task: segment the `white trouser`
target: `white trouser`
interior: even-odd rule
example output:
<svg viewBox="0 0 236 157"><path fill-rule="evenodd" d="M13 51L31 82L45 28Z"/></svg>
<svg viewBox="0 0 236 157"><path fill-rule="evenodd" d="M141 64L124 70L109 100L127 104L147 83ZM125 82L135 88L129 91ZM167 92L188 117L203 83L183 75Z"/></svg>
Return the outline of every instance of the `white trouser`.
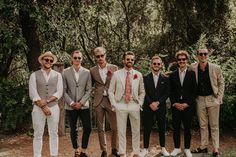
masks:
<svg viewBox="0 0 236 157"><path fill-rule="evenodd" d="M45 123L47 118L47 121L49 136L50 156L57 156L58 154L58 127L60 110L58 105L54 105L53 107L50 107L51 114L50 116L46 116L40 107L34 105L32 113L32 120L34 132L33 145L34 157L41 157L42 145L42 138L44 133Z"/></svg>
<svg viewBox="0 0 236 157"><path fill-rule="evenodd" d="M116 109L117 125L118 129L119 145L119 153L122 154L126 154L126 141L127 137L126 136L127 118L129 117L131 125L132 137L132 145L133 153L135 154L139 154L140 150L140 109L139 105L132 101L127 104L124 103L124 101L120 101L122 102L116 104Z"/></svg>

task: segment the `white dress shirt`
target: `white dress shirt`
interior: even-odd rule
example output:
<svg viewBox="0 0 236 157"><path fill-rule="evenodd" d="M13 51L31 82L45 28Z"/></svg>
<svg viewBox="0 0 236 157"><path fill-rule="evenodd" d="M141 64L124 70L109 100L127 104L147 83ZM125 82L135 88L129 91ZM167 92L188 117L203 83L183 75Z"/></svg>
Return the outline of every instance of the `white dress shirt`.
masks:
<svg viewBox="0 0 236 157"><path fill-rule="evenodd" d="M154 74L152 71L153 77L155 88L157 87L158 80L159 78L159 73L160 75L159 71L158 74Z"/></svg>
<svg viewBox="0 0 236 157"><path fill-rule="evenodd" d="M107 65L103 68L101 68L98 64L99 69L99 73L101 78L102 78L103 83L107 82L106 81L108 71L107 66Z"/></svg>
<svg viewBox="0 0 236 157"><path fill-rule="evenodd" d="M183 83L186 73L187 68L182 71L179 69L179 76L181 85L182 87Z"/></svg>
<svg viewBox="0 0 236 157"><path fill-rule="evenodd" d="M46 82L48 82L49 78L58 75L57 87L57 91L52 95L54 96L58 99L60 99L62 97L63 91L63 83L62 76L57 73L56 71L52 70L51 69L48 75L45 70L41 69L41 70L43 73L44 79L45 77ZM35 72L31 74L29 82L29 95L32 101L34 102L38 100L42 100L41 99L38 93L37 88Z"/></svg>
<svg viewBox="0 0 236 157"><path fill-rule="evenodd" d="M77 72L73 66L73 70L75 75L76 82L78 82L80 74L81 71L83 67L80 67L78 71Z"/></svg>

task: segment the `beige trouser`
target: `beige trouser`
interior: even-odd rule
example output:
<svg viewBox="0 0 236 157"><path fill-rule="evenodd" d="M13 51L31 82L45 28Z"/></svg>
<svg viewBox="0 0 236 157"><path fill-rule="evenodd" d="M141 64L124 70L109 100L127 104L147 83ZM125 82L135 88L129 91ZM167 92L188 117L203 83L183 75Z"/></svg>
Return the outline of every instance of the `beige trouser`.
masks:
<svg viewBox="0 0 236 157"><path fill-rule="evenodd" d="M208 123L210 126L211 132L211 136L214 149L218 149L219 147L219 116L220 106L217 102L214 96L198 96L197 101L197 112L200 126L201 140L201 148L205 148L208 146L209 142L209 138Z"/></svg>
<svg viewBox="0 0 236 157"><path fill-rule="evenodd" d="M115 105L116 109L117 125L118 129L119 145L119 153L122 154L126 154L126 143L127 145L126 138L127 140L126 134L127 122L127 118L129 117L131 125L132 137L132 145L133 153L135 154L139 154L140 152L140 109L139 105L132 101L130 103L126 104L123 101Z"/></svg>

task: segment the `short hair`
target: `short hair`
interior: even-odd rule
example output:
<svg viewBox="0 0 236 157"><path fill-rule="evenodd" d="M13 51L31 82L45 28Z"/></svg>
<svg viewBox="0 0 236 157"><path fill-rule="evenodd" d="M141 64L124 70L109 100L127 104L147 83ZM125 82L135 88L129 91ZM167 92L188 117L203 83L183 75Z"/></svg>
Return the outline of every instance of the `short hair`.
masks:
<svg viewBox="0 0 236 157"><path fill-rule="evenodd" d="M185 59L189 59L189 55L187 51L184 50L180 50L176 52L175 57L177 60L178 58L178 56L183 55L187 58Z"/></svg>
<svg viewBox="0 0 236 157"><path fill-rule="evenodd" d="M161 61L162 63L162 59L157 55L155 55L151 58L151 62L153 62L153 60L157 59Z"/></svg>
<svg viewBox="0 0 236 157"><path fill-rule="evenodd" d="M124 53L122 59L123 57L123 61L127 55L131 55L135 57L135 55L132 51L128 51Z"/></svg>
<svg viewBox="0 0 236 157"><path fill-rule="evenodd" d="M209 53L208 49L206 48L201 48L197 50L197 54L202 51L205 51Z"/></svg>
<svg viewBox="0 0 236 157"><path fill-rule="evenodd" d="M74 50L71 52L71 56L72 58L74 54L77 53L81 53L82 57L84 55L78 50Z"/></svg>
<svg viewBox="0 0 236 157"><path fill-rule="evenodd" d="M97 52L102 51L105 53L106 53L106 49L103 47L98 47L94 49L94 56Z"/></svg>

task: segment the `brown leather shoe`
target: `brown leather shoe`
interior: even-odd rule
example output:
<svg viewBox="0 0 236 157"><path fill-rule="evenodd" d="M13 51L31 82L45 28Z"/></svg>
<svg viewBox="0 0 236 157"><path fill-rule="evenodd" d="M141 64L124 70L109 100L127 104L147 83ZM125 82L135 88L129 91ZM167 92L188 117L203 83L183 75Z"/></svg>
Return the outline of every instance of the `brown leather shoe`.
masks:
<svg viewBox="0 0 236 157"><path fill-rule="evenodd" d="M86 153L82 152L81 152L79 156L80 157L88 157L88 155Z"/></svg>
<svg viewBox="0 0 236 157"><path fill-rule="evenodd" d="M134 154L133 157L141 157L137 154Z"/></svg>
<svg viewBox="0 0 236 157"><path fill-rule="evenodd" d="M191 153L207 153L208 151L208 149L206 148L202 149L199 147L200 148L196 148L196 149L191 151Z"/></svg>

